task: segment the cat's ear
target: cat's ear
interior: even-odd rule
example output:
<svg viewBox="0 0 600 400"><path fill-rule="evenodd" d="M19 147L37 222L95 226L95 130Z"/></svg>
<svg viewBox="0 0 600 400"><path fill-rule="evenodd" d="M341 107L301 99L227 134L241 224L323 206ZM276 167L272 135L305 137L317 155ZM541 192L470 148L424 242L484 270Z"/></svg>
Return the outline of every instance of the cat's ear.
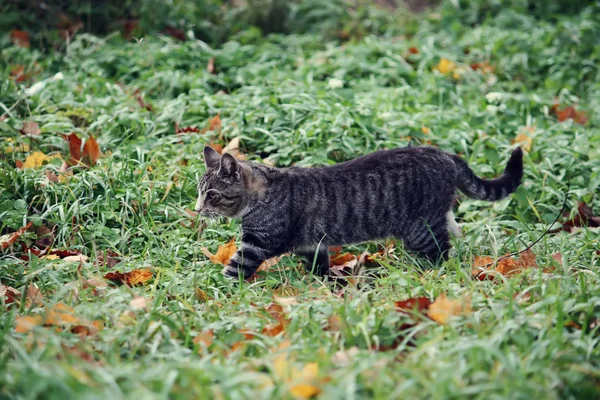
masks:
<svg viewBox="0 0 600 400"><path fill-rule="evenodd" d="M241 179L241 167L238 163L233 156L226 152L221 158L220 173L226 176L235 178L237 180Z"/></svg>
<svg viewBox="0 0 600 400"><path fill-rule="evenodd" d="M207 168L217 168L219 165L221 157L220 157L219 153L209 146L206 146L203 152L204 156L205 164Z"/></svg>

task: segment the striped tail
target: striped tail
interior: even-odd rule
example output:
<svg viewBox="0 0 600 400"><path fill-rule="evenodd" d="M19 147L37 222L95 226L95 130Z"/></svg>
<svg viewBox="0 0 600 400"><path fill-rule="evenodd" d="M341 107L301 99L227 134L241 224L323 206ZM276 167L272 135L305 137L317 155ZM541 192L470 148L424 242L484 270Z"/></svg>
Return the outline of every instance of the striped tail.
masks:
<svg viewBox="0 0 600 400"><path fill-rule="evenodd" d="M523 154L521 148L518 147L513 151L502 176L496 179L490 180L485 180L477 177L469 167L466 162L457 156L452 156L454 162L457 168L457 185L459 190L471 198L492 201L496 201L504 198L515 191L521 183L523 174Z"/></svg>

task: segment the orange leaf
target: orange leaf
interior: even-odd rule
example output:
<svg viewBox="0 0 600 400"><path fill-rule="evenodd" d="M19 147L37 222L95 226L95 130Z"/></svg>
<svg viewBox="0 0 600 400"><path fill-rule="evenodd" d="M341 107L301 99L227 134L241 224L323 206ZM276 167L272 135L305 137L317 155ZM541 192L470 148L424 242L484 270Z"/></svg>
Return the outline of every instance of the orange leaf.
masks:
<svg viewBox="0 0 600 400"><path fill-rule="evenodd" d="M212 343L214 338L214 334L212 330L210 330L199 334L193 339L193 343L196 344L202 344L204 347L209 348Z"/></svg>
<svg viewBox="0 0 600 400"><path fill-rule="evenodd" d="M15 320L16 320L15 332L20 333L26 333L33 329L36 326L42 325L43 321L42 317L38 315L34 316L17 316Z"/></svg>
<svg viewBox="0 0 600 400"><path fill-rule="evenodd" d="M17 230L16 232L1 236L0 237L0 247L1 249L5 249L10 246L18 240L20 236L21 236L34 224L30 221L27 225Z"/></svg>
<svg viewBox="0 0 600 400"><path fill-rule="evenodd" d="M69 135L65 135L64 138L68 141L69 152L71 157L70 162L69 160L70 165L74 165L78 163L81 159L81 149L82 141L74 132Z"/></svg>
<svg viewBox="0 0 600 400"><path fill-rule="evenodd" d="M414 47L409 47L408 51L410 55L411 54L419 54L419 52L418 48L413 46Z"/></svg>
<svg viewBox="0 0 600 400"><path fill-rule="evenodd" d="M278 335L279 334L284 331L285 327L283 320L275 324L270 324L264 327L262 331L262 334L273 337Z"/></svg>
<svg viewBox="0 0 600 400"><path fill-rule="evenodd" d="M428 316L433 320L439 323L444 324L448 323L451 317L461 315L467 315L472 313L470 296L466 296L461 299L448 299L445 294L441 294L430 306L428 312Z"/></svg>
<svg viewBox="0 0 600 400"><path fill-rule="evenodd" d="M432 303L427 297L417 297L401 301L397 301L394 303L398 311L403 312L409 312L416 311L420 312L429 308Z"/></svg>
<svg viewBox="0 0 600 400"><path fill-rule="evenodd" d="M569 106L559 111L559 104L553 104L552 108L556 115L559 122L567 121L565 120L569 119L573 119L577 123L581 125L586 124L589 118L585 112L577 111L573 106Z"/></svg>
<svg viewBox="0 0 600 400"><path fill-rule="evenodd" d="M519 133L511 143L514 144L520 144L523 149L527 152L530 152L532 145L533 140L531 137L524 133Z"/></svg>
<svg viewBox="0 0 600 400"><path fill-rule="evenodd" d="M215 115L217 116L212 117L209 121L208 126L206 130L209 131L220 131L222 126L222 122L220 116L220 114Z"/></svg>
<svg viewBox="0 0 600 400"><path fill-rule="evenodd" d="M209 144L209 148L210 147L216 151L220 154L222 154L223 150L223 146L219 144Z"/></svg>
<svg viewBox="0 0 600 400"><path fill-rule="evenodd" d="M340 271L346 268L353 268L357 265L358 261L357 257L355 255L348 253L343 254L339 254L335 256L330 259L330 269L335 272L336 271Z"/></svg>
<svg viewBox="0 0 600 400"><path fill-rule="evenodd" d="M153 277L152 272L148 269L144 268L142 269L135 269L129 272L125 273L117 272L119 271L110 272L104 275L104 279L110 280L114 283L119 284L125 284L131 286L139 285L143 285Z"/></svg>
<svg viewBox="0 0 600 400"><path fill-rule="evenodd" d="M290 389L290 393L294 396L302 399L306 399L317 396L321 393L321 389L315 385L303 383L294 385Z"/></svg>
<svg viewBox="0 0 600 400"><path fill-rule="evenodd" d="M30 48L30 43L29 36L28 32L20 30L13 29L11 32L10 37L13 43L18 46L26 48Z"/></svg>
<svg viewBox="0 0 600 400"><path fill-rule="evenodd" d="M74 315L74 311L71 307L67 306L63 303L57 303L54 307L47 310L45 317L44 324L49 325L59 326L64 325L81 325L81 321Z"/></svg>
<svg viewBox="0 0 600 400"><path fill-rule="evenodd" d="M82 156L88 160L88 166L94 166L97 162L97 161L101 154L98 144L94 138L90 135L89 139L86 140L83 150Z"/></svg>
<svg viewBox="0 0 600 400"><path fill-rule="evenodd" d="M227 265L232 256L234 255L237 250L235 243L235 238L232 238L229 242L224 245L219 246L217 253L213 255L213 254L209 252L205 247L201 247L202 252L213 262L218 263L223 265Z"/></svg>

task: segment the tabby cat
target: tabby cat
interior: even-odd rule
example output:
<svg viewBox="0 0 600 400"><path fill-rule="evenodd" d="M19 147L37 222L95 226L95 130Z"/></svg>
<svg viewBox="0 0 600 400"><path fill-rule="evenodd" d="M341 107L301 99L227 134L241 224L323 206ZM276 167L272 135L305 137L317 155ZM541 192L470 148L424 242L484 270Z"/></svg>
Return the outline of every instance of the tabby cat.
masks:
<svg viewBox="0 0 600 400"><path fill-rule="evenodd" d="M195 209L203 215L212 216L218 215L242 219L242 245L222 272L229 277L251 277L264 260L288 252L293 252L307 259L306 267L319 275L327 275L329 267L328 246L346 244L393 237L402 238L406 247L432 260L447 259L450 246L448 230L460 233L450 208L458 190L472 198L493 201L499 200L514 192L521 182L523 173L522 151L519 147L513 151L502 176L492 180L479 179L461 158L431 147L411 147L380 151L334 166L314 168L275 168L251 162L238 161L229 154L220 155L210 147L205 147L204 152L206 172L198 184L199 197Z"/></svg>

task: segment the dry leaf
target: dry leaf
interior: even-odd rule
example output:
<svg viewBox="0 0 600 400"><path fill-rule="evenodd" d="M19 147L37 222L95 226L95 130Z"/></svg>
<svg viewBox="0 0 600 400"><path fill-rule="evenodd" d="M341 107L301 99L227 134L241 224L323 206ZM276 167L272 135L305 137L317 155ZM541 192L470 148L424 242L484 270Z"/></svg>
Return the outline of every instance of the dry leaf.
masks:
<svg viewBox="0 0 600 400"><path fill-rule="evenodd" d="M20 30L12 29L10 35L11 41L17 46L21 47L28 48L30 47L30 43L29 36L28 32Z"/></svg>
<svg viewBox="0 0 600 400"><path fill-rule="evenodd" d="M70 133L72 134L68 135L62 136L67 140L69 149L70 156L69 165L76 165L80 161L82 156L81 151L82 140L74 133Z"/></svg>
<svg viewBox="0 0 600 400"><path fill-rule="evenodd" d="M281 259L284 256L278 256L267 259L259 266L257 272L263 271L266 271L277 264Z"/></svg>
<svg viewBox="0 0 600 400"><path fill-rule="evenodd" d="M220 116L220 114L217 114L217 115L211 118L208 123L208 128L207 126L206 131L220 131L222 126L222 122Z"/></svg>
<svg viewBox="0 0 600 400"><path fill-rule="evenodd" d="M432 303L427 297L417 297L401 301L397 301L394 303L397 310L401 312L421 312L425 310L429 309Z"/></svg>
<svg viewBox="0 0 600 400"><path fill-rule="evenodd" d="M20 302L21 296L21 292L13 287L7 286L0 284L0 298L4 298L4 303L8 305L9 304L15 303L19 304Z"/></svg>
<svg viewBox="0 0 600 400"><path fill-rule="evenodd" d="M483 72L484 73L493 73L494 71L494 67L490 65L488 61L483 61L481 62L473 63L470 65L471 69L475 70L479 70Z"/></svg>
<svg viewBox="0 0 600 400"><path fill-rule="evenodd" d="M131 286L142 285L149 281L153 277L153 273L149 269L145 268L135 269L131 271L126 273L122 273L117 271L108 273L104 275L104 279L110 280L114 283L119 284L125 284Z"/></svg>
<svg viewBox="0 0 600 400"><path fill-rule="evenodd" d="M211 57L208 62L207 67L207 72L211 73L209 74L214 74L216 73L215 68L215 61L214 57Z"/></svg>
<svg viewBox="0 0 600 400"><path fill-rule="evenodd" d="M57 303L53 308L47 309L45 315L44 324L49 325L59 326L68 325L80 325L81 323L80 319L74 315L74 309L62 303Z"/></svg>
<svg viewBox="0 0 600 400"><path fill-rule="evenodd" d="M26 333L30 331L37 326L42 325L43 321L42 317L38 315L34 316L17 316L15 320L16 320L15 332L20 333Z"/></svg>
<svg viewBox="0 0 600 400"><path fill-rule="evenodd" d="M35 151L27 157L22 167L23 169L28 168L34 168L42 166L44 162L45 162L50 159L55 158L55 156L48 156L43 153L39 151Z"/></svg>
<svg viewBox="0 0 600 400"><path fill-rule="evenodd" d="M88 257L82 254L76 254L78 255L73 255L67 256L62 258L63 261L70 262L86 262L88 261Z"/></svg>
<svg viewBox="0 0 600 400"><path fill-rule="evenodd" d="M224 265L228 264L232 256L236 253L237 249L235 242L235 238L232 238L229 242L224 245L219 246L217 253L213 255L213 254L208 251L205 247L201 247L201 250L212 262Z"/></svg>
<svg viewBox="0 0 600 400"><path fill-rule="evenodd" d="M343 326L343 322L341 318L337 315L332 315L328 317L327 321L327 325L324 329L325 331L334 332L340 332Z"/></svg>
<svg viewBox="0 0 600 400"><path fill-rule="evenodd" d="M98 159L101 155L100 149L98 144L91 134L90 136L86 141L83 149L82 158L88 162L85 163L89 166L93 166L96 165Z"/></svg>
<svg viewBox="0 0 600 400"><path fill-rule="evenodd" d="M445 58L442 58L438 64L438 65L433 68L433 70L436 70L443 74L448 74L454 71L456 67L456 64L452 61L449 60Z"/></svg>
<svg viewBox="0 0 600 400"><path fill-rule="evenodd" d="M589 118L586 113L576 110L573 106L569 106L559 111L559 104L553 104L552 109L556 115L559 122L565 121L569 119L573 119L577 124L583 125L587 123Z"/></svg>
<svg viewBox="0 0 600 400"><path fill-rule="evenodd" d="M26 226L22 227L15 232L0 236L0 247L1 249L5 249L10 246L18 240L33 224L32 222L29 222Z"/></svg>
<svg viewBox="0 0 600 400"><path fill-rule="evenodd" d="M514 144L519 144L525 152L530 152L531 150L533 140L531 137L524 133L519 133L511 143Z"/></svg>
<svg viewBox="0 0 600 400"><path fill-rule="evenodd" d="M303 399L307 399L316 396L321 393L321 389L315 385L309 384L304 384L303 383L294 385L290 388L290 392L294 397Z"/></svg>
<svg viewBox="0 0 600 400"><path fill-rule="evenodd" d="M244 154L240 152L239 148L240 142L240 137L234 137L236 138L232 139L222 151L222 154L227 153L228 153L238 160L244 160L247 158Z"/></svg>
<svg viewBox="0 0 600 400"><path fill-rule="evenodd" d="M489 273L490 271L494 271L504 276L509 277L516 275L528 268L538 268L535 254L529 249L520 254L519 258L515 260L513 257L511 257L499 260L493 269L494 261L491 257L482 257L476 256L473 264L472 275L475 278L482 281L485 280L493 280L495 279L494 275Z"/></svg>
<svg viewBox="0 0 600 400"><path fill-rule="evenodd" d="M295 297L280 297L276 295L272 295L275 302L283 306L286 306L297 305L298 303Z"/></svg>
<svg viewBox="0 0 600 400"><path fill-rule="evenodd" d="M207 348L210 347L213 342L214 336L214 334L212 330L208 330L208 331L200 333L193 339L193 343L196 344L201 344L202 346Z"/></svg>
<svg viewBox="0 0 600 400"><path fill-rule="evenodd" d="M26 296L26 306L29 307L32 305L35 305L40 306L44 304L44 298L41 292L37 286L36 284L30 284L27 289Z"/></svg>
<svg viewBox="0 0 600 400"><path fill-rule="evenodd" d="M468 315L472 313L471 300L469 296L465 296L461 299L448 299L445 294L441 294L429 307L428 311L428 315L432 320L445 325L453 316Z"/></svg>
<svg viewBox="0 0 600 400"><path fill-rule="evenodd" d="M26 121L23 126L19 131L20 133L25 135L27 136L34 137L40 135L41 133L39 126L36 122L32 121Z"/></svg>
<svg viewBox="0 0 600 400"><path fill-rule="evenodd" d="M354 346L347 350L340 350L335 353L332 358L332 363L339 367L348 366L360 351L358 347Z"/></svg>
<svg viewBox="0 0 600 400"><path fill-rule="evenodd" d="M130 306L134 309L145 309L147 306L147 299L144 297L133 297L135 298L130 301Z"/></svg>
<svg viewBox="0 0 600 400"><path fill-rule="evenodd" d="M583 227L595 228L600 227L600 216L595 215L591 207L583 202L579 202L578 207L577 214L570 220L564 222L562 228L553 229L548 232L551 233L556 233L562 230L572 233L576 228Z"/></svg>

